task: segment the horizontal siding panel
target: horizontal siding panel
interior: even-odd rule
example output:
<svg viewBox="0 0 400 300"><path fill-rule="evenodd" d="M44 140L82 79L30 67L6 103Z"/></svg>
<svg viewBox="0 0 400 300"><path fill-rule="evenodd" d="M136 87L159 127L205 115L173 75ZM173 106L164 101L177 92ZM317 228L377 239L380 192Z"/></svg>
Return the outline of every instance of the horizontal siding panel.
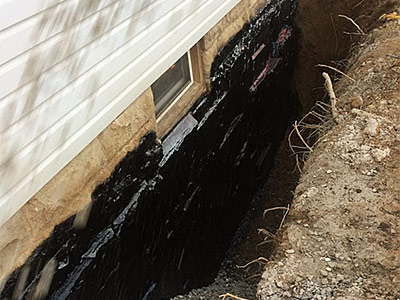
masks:
<svg viewBox="0 0 400 300"><path fill-rule="evenodd" d="M56 6L51 7L32 17L12 26L5 30L0 32L0 65L54 36L61 33L67 29L78 24L86 18L91 17L96 19L98 14L101 14L104 8L113 9L118 9L118 4L125 1L121 0L82 1L80 0L70 0L63 2ZM42 0L29 2L46 2ZM108 12L110 17L113 14ZM113 2L117 4L112 6Z"/></svg>
<svg viewBox="0 0 400 300"><path fill-rule="evenodd" d="M8 111L12 111L12 115L6 123L0 121L0 132L22 118L26 114L30 112L22 106L16 106L14 102L29 101L33 101L35 105L31 109L42 104L47 99L75 80L80 76L111 55L133 37L130 27L133 21L137 21L135 24L135 32L140 33L144 31L148 26L146 20L157 18L159 19L175 6L181 2L181 0L171 0L156 3L131 19L127 19L117 27L86 47L69 57L52 68L42 73L39 79L31 82L0 100L0 110ZM0 92L7 93L18 85L18 76L21 77L24 72L22 64L18 71L15 67L2 75L0 67ZM40 86L40 90L32 97L31 95L36 86ZM135 45L135 50L143 50ZM156 12L150 9L157 6ZM130 56L135 55L133 51ZM44 58L44 62L49 61ZM122 68L126 61L122 63ZM139 22L140 19L144 21Z"/></svg>
<svg viewBox="0 0 400 300"><path fill-rule="evenodd" d="M167 36L171 34L171 30L167 28L173 28L183 22L179 18L186 11L188 15L193 13L198 9L201 4L207 3L208 0L202 0L193 5L188 1L176 7L169 14L161 18L145 31L143 31L128 43L121 48L113 52L88 72L67 86L68 77L64 74L65 68L63 67L58 68L58 72L43 76L43 80L40 85L40 92L45 93L51 93L51 89L59 84L66 87L65 89L19 120L11 126L7 127L7 124L3 124L1 129L8 128L0 134L0 138L6 141L12 139L14 144L19 145L12 148L12 153L17 153L36 137L42 133L77 105L81 103L101 86L107 83L110 79L123 71L127 64L142 53L148 53L147 49L157 44L161 45L160 41L165 40ZM120 90L124 87L124 82L134 80L147 70L149 62L156 58L149 56L145 61L141 58L137 59L132 69L133 73L126 78L122 78L118 83ZM91 64L92 60L96 61L95 52L91 50L90 55L82 61L82 65ZM6 153L3 148L8 146L10 142L6 142L0 145L0 153ZM17 143L16 138L19 132L25 132L24 137ZM35 105L39 105L43 98L39 97L35 99ZM168 44L156 49L163 54L164 46L168 47ZM33 101L19 96L13 99L23 99L26 101ZM0 157L0 165L8 158L4 156L3 161ZM46 116L46 118L37 123L41 116ZM85 101L94 102L91 98ZM97 95L95 101L100 102ZM149 30L155 34L148 34ZM16 114L12 113L10 119ZM191 30L187 28L185 33ZM97 47L100 51L103 47ZM171 39L166 40L169 44ZM179 41L180 36L175 40ZM106 43L106 45L111 45L111 43ZM69 98L69 102L64 100Z"/></svg>
<svg viewBox="0 0 400 300"><path fill-rule="evenodd" d="M63 32L60 27L58 33L46 40L41 44L26 51L23 42L27 45L33 45L32 41L27 37L21 37L17 35L9 37L7 34L0 34L0 61L6 61L22 51L23 50L14 48L22 48L26 52L4 64L0 68L0 99L22 85L26 83L34 77L66 58L76 51L89 44L121 22L132 17L133 12L137 10L135 4L130 0L124 0L116 3L87 18L81 22L66 28ZM5 80L10 77L11 84L4 86L1 80ZM100 28L98 21L101 17L107 19ZM121 13L115 14L117 8ZM30 28L29 24L22 24ZM153 0L148 3L153 3L157 0ZM112 18L107 18L107 16L112 16Z"/></svg>
<svg viewBox="0 0 400 300"><path fill-rule="evenodd" d="M0 3L0 10L1 14L0 23L0 31L1 31L34 15L46 9L69 0L59 0L47 1L41 0L37 1L27 0L2 0Z"/></svg>
<svg viewBox="0 0 400 300"><path fill-rule="evenodd" d="M87 97L82 100L87 90L80 95L81 102L59 120L49 129L36 138L21 152L13 160L15 170L19 170L7 185L2 186L3 195L0 199L0 210L8 210L12 214L21 206L89 143L139 95L175 61L187 51L221 18L235 5L240 1L238 0L210 0L202 2L202 6L198 6L198 1L187 1L181 3L187 10L174 10L158 23L169 26L173 17L178 17L180 23L171 29L159 40L150 44L146 51L140 53L136 52L136 57L131 58L129 63L115 75L101 84L94 97ZM119 57L124 53L128 53L128 49L133 49L133 41L113 54ZM147 40L154 34L153 29L158 27L156 22L143 33ZM0 225L9 217L0 213ZM64 103L74 100L63 94ZM21 157L28 158L30 165L23 165L26 161L20 159ZM88 73L77 80L85 80ZM177 11L181 13L177 15L173 15ZM108 67L103 70L108 73ZM74 90L79 91L74 85Z"/></svg>
<svg viewBox="0 0 400 300"><path fill-rule="evenodd" d="M0 153L9 153L13 155L15 161L25 162L35 152L35 157L30 159L29 168L33 168L59 145L60 141L59 137L62 130L63 139L67 138L81 127L88 120L88 111L92 112L91 116L97 114L109 100L114 98L133 81L149 69L148 63L154 59L158 61L164 54L166 48L174 46L180 40L182 35L166 29L165 22L169 22L170 18L166 16L157 26L153 24L154 30L158 33L150 36L145 31L125 47L117 51L101 64L96 66L96 75L86 74L52 100L45 103L33 112L0 134L0 139L5 142L0 145ZM14 166L14 176L0 182L0 192L9 189L15 181L20 180L27 168L24 164ZM172 11L170 15L174 21L169 23L170 27L180 24L180 29L185 36L190 31L178 18L182 11L187 9L188 1L185 5L181 5ZM120 68L133 56L138 56L141 52L146 54L144 58L140 57L124 70ZM52 125L59 121L56 125L63 123L67 124L63 129L51 130L52 134L45 131ZM136 46L138 44L152 46L156 51L144 51ZM69 113L63 120L58 120L64 115L78 104L78 112ZM8 163L9 155L4 155L0 160L0 165ZM199 8L193 5L189 7L192 14ZM31 145L29 145L38 135L44 135ZM89 96L101 86L95 95ZM18 133L24 132L23 137ZM45 139L47 144L42 145ZM203 0L203 5L208 2ZM41 119L41 115L47 117ZM111 81L107 82L111 76ZM147 40L144 44L143 39Z"/></svg>

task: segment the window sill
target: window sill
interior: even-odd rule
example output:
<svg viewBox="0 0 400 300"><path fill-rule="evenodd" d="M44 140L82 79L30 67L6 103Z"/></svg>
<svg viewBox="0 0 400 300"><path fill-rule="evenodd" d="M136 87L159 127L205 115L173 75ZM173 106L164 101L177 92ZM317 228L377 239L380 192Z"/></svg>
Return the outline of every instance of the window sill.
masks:
<svg viewBox="0 0 400 300"><path fill-rule="evenodd" d="M161 139L166 136L169 132L180 120L190 109L195 102L206 90L205 85L200 83L194 83L185 90L182 95L172 102L169 106L157 119L157 136Z"/></svg>

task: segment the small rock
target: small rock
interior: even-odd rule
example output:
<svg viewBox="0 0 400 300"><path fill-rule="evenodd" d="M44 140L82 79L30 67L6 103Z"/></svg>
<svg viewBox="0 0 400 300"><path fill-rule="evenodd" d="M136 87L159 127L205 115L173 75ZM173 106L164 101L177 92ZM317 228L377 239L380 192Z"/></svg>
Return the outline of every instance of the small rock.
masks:
<svg viewBox="0 0 400 300"><path fill-rule="evenodd" d="M276 295L272 295L274 296L269 297L269 300L279 300L280 298Z"/></svg>
<svg viewBox="0 0 400 300"><path fill-rule="evenodd" d="M331 258L327 257L323 259L326 261L324 262L331 262Z"/></svg>
<svg viewBox="0 0 400 300"><path fill-rule="evenodd" d="M339 282L344 280L344 276L345 275L339 274L338 273L336 277Z"/></svg>
<svg viewBox="0 0 400 300"><path fill-rule="evenodd" d="M333 262L331 260L329 263L328 261L328 266L331 268L333 268L337 265Z"/></svg>
<svg viewBox="0 0 400 300"><path fill-rule="evenodd" d="M328 272L324 270L320 270L321 275L326 277L327 275L328 277Z"/></svg>
<svg viewBox="0 0 400 300"><path fill-rule="evenodd" d="M314 187L312 187L306 192L306 196L304 197L309 198L311 198L317 195L319 191L318 188Z"/></svg>
<svg viewBox="0 0 400 300"><path fill-rule="evenodd" d="M331 272L332 270L332 268L330 267L326 267L326 271Z"/></svg>
<svg viewBox="0 0 400 300"><path fill-rule="evenodd" d="M349 99L349 102L352 108L357 108L357 109L361 108L363 104L363 100L362 97L358 95L358 96L353 97Z"/></svg>
<svg viewBox="0 0 400 300"><path fill-rule="evenodd" d="M367 152L371 150L371 147L367 145L361 145L360 150L364 152Z"/></svg>
<svg viewBox="0 0 400 300"><path fill-rule="evenodd" d="M295 250L294 249L293 249L286 250L286 253L289 254L294 254L295 252Z"/></svg>
<svg viewBox="0 0 400 300"><path fill-rule="evenodd" d="M333 171L329 169L329 170L326 171L327 174L331 174Z"/></svg>
<svg viewBox="0 0 400 300"><path fill-rule="evenodd" d="M290 292L289 291L285 291L283 294L284 297L291 297L292 296Z"/></svg>
<svg viewBox="0 0 400 300"><path fill-rule="evenodd" d="M284 290L285 290L285 291L290 289L289 285L283 282L279 281L277 281L276 284L276 286Z"/></svg>
<svg viewBox="0 0 400 300"><path fill-rule="evenodd" d="M388 148L383 149L385 150L377 149L372 150L372 155L375 160L379 162L380 162L388 156L389 156L390 152L390 149Z"/></svg>
<svg viewBox="0 0 400 300"><path fill-rule="evenodd" d="M370 137L374 137L378 135L379 135L380 129L380 125L378 121L374 118L368 118L366 123L366 127L364 129L364 133L368 135Z"/></svg>

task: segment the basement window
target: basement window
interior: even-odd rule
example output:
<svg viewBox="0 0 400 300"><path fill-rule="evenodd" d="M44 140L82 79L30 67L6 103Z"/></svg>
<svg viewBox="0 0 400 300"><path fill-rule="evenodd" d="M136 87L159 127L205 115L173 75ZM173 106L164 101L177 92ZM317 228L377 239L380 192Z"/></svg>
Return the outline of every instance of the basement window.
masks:
<svg viewBox="0 0 400 300"><path fill-rule="evenodd" d="M188 112L190 108L205 90L201 68L199 50L199 46L197 44L177 61L154 82L151 86L155 107L155 112L157 120L157 133L160 138L164 137L177 123Z"/></svg>
<svg viewBox="0 0 400 300"><path fill-rule="evenodd" d="M156 115L160 115L166 107L184 91L192 82L190 66L188 53L187 53L176 62L158 79L153 83L151 87L153 94L155 105L155 109Z"/></svg>

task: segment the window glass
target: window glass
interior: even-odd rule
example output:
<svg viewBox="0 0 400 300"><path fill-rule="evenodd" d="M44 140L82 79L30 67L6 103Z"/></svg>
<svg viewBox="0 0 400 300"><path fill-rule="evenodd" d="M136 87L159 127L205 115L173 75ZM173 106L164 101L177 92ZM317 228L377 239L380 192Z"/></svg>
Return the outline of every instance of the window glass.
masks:
<svg viewBox="0 0 400 300"><path fill-rule="evenodd" d="M186 54L175 63L158 79L151 86L153 93L155 105L155 109L157 116L191 83L191 80L189 64L189 59L188 54Z"/></svg>

